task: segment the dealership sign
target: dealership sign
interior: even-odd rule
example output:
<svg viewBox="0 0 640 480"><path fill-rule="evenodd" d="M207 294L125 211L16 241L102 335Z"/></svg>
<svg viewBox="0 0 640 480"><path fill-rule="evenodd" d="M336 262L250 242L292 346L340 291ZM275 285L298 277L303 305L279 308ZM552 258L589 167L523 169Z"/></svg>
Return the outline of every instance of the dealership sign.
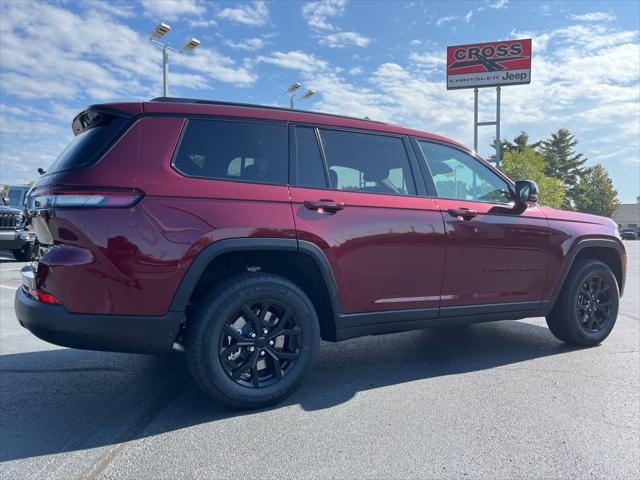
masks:
<svg viewBox="0 0 640 480"><path fill-rule="evenodd" d="M530 83L531 75L531 39L491 42L447 47L447 89L458 89L507 85L524 84Z"/></svg>

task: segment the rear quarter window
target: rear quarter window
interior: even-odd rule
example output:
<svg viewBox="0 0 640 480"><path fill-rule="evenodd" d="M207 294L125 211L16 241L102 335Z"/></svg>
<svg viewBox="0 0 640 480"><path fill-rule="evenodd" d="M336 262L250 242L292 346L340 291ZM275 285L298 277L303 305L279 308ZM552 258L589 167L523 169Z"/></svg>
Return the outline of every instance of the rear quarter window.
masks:
<svg viewBox="0 0 640 480"><path fill-rule="evenodd" d="M67 146L47 170L47 173L54 173L71 169L91 166L96 163L105 152L107 148L113 144L115 140L123 134L130 121L124 118L104 115L99 124L75 136L68 146Z"/></svg>
<svg viewBox="0 0 640 480"><path fill-rule="evenodd" d="M284 185L288 184L288 128L283 124L221 120L199 119L190 119L186 125L183 137L173 162L174 168L185 176L213 179Z"/></svg>

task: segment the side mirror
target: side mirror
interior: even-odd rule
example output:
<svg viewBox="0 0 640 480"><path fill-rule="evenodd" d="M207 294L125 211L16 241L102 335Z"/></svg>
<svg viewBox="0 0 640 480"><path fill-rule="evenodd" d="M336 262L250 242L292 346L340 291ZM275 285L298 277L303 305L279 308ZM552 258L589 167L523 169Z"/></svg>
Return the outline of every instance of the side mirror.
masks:
<svg viewBox="0 0 640 480"><path fill-rule="evenodd" d="M535 205L538 201L538 188L536 183L532 181L517 181L515 185L515 203L517 208L526 208Z"/></svg>

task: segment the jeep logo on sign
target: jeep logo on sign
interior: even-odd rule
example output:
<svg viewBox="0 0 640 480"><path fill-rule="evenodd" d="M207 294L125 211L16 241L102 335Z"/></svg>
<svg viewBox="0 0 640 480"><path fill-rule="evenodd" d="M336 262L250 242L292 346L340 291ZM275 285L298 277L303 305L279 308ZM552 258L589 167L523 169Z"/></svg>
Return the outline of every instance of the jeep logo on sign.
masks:
<svg viewBox="0 0 640 480"><path fill-rule="evenodd" d="M519 84L525 84L530 82L531 56L531 39L455 46L447 47L447 89L454 89Z"/></svg>

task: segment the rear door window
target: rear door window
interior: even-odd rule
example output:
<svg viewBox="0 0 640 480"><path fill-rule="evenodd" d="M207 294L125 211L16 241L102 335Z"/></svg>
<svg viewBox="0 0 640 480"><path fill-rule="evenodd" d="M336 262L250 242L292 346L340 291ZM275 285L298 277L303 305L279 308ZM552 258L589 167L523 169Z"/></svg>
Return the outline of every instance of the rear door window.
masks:
<svg viewBox="0 0 640 480"><path fill-rule="evenodd" d="M190 119L187 125L180 146L174 159L174 167L183 175L201 178L226 180L283 185L288 184L288 131L286 125L282 124L204 119Z"/></svg>
<svg viewBox="0 0 640 480"><path fill-rule="evenodd" d="M415 195L416 191L407 154L402 139L397 137L379 135L354 132L321 129L320 134L329 172L329 179L333 189L369 193L400 195Z"/></svg>

